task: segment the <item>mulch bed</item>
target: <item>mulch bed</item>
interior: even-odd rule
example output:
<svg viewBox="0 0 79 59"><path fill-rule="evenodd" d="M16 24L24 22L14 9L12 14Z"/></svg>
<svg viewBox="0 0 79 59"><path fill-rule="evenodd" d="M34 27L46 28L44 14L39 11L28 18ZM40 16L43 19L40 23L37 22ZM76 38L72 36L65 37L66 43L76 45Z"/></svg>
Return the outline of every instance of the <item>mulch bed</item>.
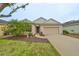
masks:
<svg viewBox="0 0 79 59"><path fill-rule="evenodd" d="M26 41L39 42L48 42L47 38L43 38L31 37L27 37L26 35L23 35L19 36L15 36L3 38L1 39L12 40L17 40Z"/></svg>

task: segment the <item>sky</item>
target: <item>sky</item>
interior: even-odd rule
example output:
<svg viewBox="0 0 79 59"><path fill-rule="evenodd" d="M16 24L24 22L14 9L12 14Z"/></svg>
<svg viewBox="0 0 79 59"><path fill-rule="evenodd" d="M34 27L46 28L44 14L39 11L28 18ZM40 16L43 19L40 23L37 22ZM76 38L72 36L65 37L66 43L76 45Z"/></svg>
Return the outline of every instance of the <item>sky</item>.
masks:
<svg viewBox="0 0 79 59"><path fill-rule="evenodd" d="M13 13L11 17L4 18L0 18L4 20L18 19L19 20L28 19L32 21L40 17L44 17L46 19L53 18L53 19L58 21L62 23L65 22L72 20L79 20L79 3L31 3L27 6L26 7L25 9L20 9L18 10L14 13ZM0 14L8 14L12 9L8 7L4 9ZM22 5L20 3L17 5Z"/></svg>

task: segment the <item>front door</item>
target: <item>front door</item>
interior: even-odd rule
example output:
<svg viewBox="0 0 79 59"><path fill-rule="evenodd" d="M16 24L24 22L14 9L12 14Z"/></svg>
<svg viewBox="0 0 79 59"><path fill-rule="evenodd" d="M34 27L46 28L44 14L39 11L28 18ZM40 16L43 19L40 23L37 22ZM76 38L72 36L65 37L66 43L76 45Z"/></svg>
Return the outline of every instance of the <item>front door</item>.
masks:
<svg viewBox="0 0 79 59"><path fill-rule="evenodd" d="M40 26L36 26L36 33L39 33L40 31Z"/></svg>

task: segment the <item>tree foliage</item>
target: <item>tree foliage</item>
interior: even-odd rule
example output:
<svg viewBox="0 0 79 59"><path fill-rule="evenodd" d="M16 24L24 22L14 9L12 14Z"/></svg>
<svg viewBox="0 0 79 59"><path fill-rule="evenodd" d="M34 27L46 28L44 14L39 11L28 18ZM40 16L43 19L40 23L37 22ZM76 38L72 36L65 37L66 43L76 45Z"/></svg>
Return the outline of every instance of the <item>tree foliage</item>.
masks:
<svg viewBox="0 0 79 59"><path fill-rule="evenodd" d="M69 31L65 30L63 30L63 34L66 35L64 34L69 34Z"/></svg>
<svg viewBox="0 0 79 59"><path fill-rule="evenodd" d="M25 8L29 3L23 4L25 5L17 6L16 3L0 3L0 11L1 13L4 9L5 8L9 6L11 9L12 7L12 11L9 11L11 12L7 15L1 14L0 17L9 17L15 12L19 9L21 8ZM16 6L15 8L13 7Z"/></svg>
<svg viewBox="0 0 79 59"><path fill-rule="evenodd" d="M21 21L24 27L26 27L25 30L25 31L29 31L30 33L31 29L31 21L27 19L25 19Z"/></svg>
<svg viewBox="0 0 79 59"><path fill-rule="evenodd" d="M8 22L7 27L5 30L6 32L10 34L16 36L25 34L23 33L26 32L30 30L31 28L31 23L26 22L22 21L14 20L12 20Z"/></svg>

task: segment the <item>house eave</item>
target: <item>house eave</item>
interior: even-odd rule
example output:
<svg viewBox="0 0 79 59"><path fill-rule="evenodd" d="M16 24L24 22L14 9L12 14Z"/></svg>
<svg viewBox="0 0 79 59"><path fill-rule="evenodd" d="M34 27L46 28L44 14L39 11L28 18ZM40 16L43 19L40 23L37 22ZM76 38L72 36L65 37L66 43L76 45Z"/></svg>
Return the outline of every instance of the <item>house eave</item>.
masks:
<svg viewBox="0 0 79 59"><path fill-rule="evenodd" d="M34 24L45 25L61 25L62 27L62 24L58 24L48 23L31 23Z"/></svg>

